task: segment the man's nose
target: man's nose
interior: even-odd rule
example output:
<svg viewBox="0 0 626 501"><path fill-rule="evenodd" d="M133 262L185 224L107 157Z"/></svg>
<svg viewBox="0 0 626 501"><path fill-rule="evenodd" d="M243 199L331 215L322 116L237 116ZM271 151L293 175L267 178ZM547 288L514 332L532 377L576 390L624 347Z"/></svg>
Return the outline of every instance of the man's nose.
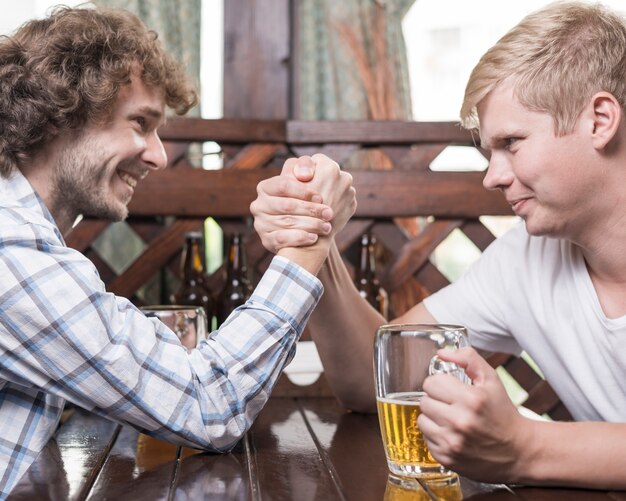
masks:
<svg viewBox="0 0 626 501"><path fill-rule="evenodd" d="M161 140L156 131L155 131L146 138L146 146L141 159L148 164L152 168L156 170L161 170L165 168L167 164L167 154Z"/></svg>
<svg viewBox="0 0 626 501"><path fill-rule="evenodd" d="M514 176L509 164L507 160L494 152L491 156L485 177L483 179L483 186L489 190L503 189L509 186L513 182Z"/></svg>

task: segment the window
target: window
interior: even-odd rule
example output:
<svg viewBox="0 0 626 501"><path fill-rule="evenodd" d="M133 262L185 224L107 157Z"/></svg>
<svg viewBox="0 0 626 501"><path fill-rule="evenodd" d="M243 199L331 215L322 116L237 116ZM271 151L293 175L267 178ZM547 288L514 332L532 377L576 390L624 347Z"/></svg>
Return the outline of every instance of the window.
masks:
<svg viewBox="0 0 626 501"><path fill-rule="evenodd" d="M465 0L416 0L403 20L403 30L406 42L413 103L413 118L420 121L457 121L466 82L472 69L484 52L527 14L552 2L547 0L529 0L514 2L503 2L499 0L482 0L478 2L469 2ZM603 0L603 4L610 8L626 13L626 9L623 0ZM592 0L583 0L587 3L597 3Z"/></svg>

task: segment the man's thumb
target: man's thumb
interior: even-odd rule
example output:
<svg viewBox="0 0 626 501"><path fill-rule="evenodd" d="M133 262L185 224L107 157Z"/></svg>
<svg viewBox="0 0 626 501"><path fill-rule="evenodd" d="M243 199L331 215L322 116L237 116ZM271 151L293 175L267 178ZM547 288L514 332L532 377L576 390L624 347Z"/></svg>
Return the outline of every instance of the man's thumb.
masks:
<svg viewBox="0 0 626 501"><path fill-rule="evenodd" d="M295 177L301 182L307 182L314 178L315 170L315 165L312 159L308 156L304 156L297 159L293 172Z"/></svg>

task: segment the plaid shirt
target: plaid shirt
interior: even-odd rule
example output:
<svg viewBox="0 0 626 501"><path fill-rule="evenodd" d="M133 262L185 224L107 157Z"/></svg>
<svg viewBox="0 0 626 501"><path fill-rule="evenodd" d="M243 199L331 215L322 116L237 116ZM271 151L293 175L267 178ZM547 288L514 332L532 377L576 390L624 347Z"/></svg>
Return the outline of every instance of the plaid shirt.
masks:
<svg viewBox="0 0 626 501"><path fill-rule="evenodd" d="M83 254L67 247L47 208L20 172L0 181L0 499L4 499L56 430L65 400L114 420L130 424L145 433L179 444L214 451L229 451L242 436L266 402L278 376L295 352L295 345L310 314L322 294L321 282L288 260L276 256L247 304L230 317L228 322L190 353L180 344L174 333L156 319L147 318L126 299L107 293L93 264Z"/></svg>

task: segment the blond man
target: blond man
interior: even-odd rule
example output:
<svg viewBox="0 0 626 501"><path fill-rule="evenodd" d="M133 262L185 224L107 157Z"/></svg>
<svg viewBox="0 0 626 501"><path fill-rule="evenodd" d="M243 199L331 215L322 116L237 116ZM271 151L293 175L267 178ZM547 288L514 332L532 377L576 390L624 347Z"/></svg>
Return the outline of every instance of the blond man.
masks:
<svg viewBox="0 0 626 501"><path fill-rule="evenodd" d="M484 187L501 191L523 223L493 243L462 278L414 307L393 323L445 322L467 325L473 347L519 354L524 350L533 357L576 421L572 422L544 422L524 418L511 403L495 371L471 347L446 356L464 367L474 382L469 387L444 374L427 379L419 424L435 458L455 471L483 481L626 489L626 352L622 345L626 330L626 29L623 19L605 8L578 3L553 4L526 17L481 58L469 79L461 112L462 124L477 131L482 146L490 155ZM359 297L335 247L321 276L326 294L308 323L335 393L346 407L365 411L373 409L372 335L384 320ZM275 250L287 244L302 245L307 234L316 232L313 218L298 213L299 232L285 227L277 202L290 193L279 192L273 179L260 184L259 197L253 206L255 224L267 248Z"/></svg>

